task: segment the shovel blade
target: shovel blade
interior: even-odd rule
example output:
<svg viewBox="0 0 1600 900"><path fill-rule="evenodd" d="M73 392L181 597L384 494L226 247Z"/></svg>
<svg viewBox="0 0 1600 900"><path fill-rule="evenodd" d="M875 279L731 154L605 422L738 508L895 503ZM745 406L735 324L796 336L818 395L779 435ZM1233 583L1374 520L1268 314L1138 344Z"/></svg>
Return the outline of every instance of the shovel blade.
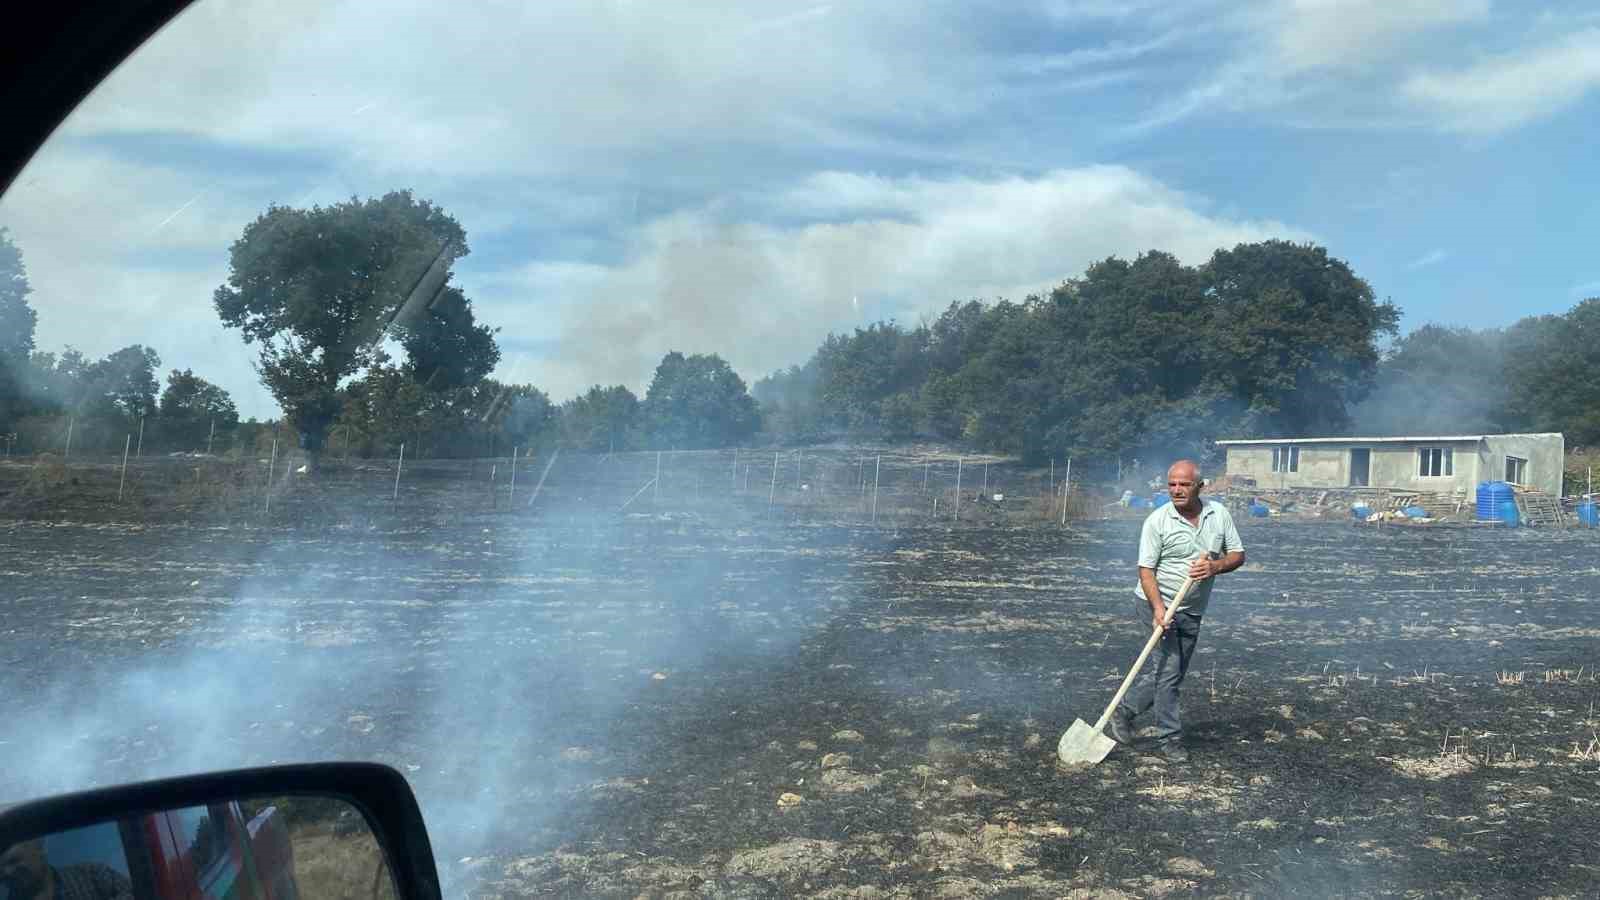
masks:
<svg viewBox="0 0 1600 900"><path fill-rule="evenodd" d="M1078 718L1062 736L1058 745L1058 757L1061 763L1068 766L1090 766L1102 761L1118 743Z"/></svg>

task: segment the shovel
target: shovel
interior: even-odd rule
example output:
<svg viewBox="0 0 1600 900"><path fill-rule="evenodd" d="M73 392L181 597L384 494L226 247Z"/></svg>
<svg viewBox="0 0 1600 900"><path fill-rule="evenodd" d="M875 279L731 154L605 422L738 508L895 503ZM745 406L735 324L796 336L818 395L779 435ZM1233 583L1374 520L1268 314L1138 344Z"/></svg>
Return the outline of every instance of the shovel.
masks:
<svg viewBox="0 0 1600 900"><path fill-rule="evenodd" d="M1166 610L1162 628L1155 628L1140 655L1102 715L1092 727L1078 718L1062 736L1058 745L1058 757L1061 763L1068 766L1091 766L1103 760L1116 745L1116 741L1102 733L1113 712L1123 698L1163 634L1165 627L1169 625L1195 581L1192 577L1186 580Z"/></svg>

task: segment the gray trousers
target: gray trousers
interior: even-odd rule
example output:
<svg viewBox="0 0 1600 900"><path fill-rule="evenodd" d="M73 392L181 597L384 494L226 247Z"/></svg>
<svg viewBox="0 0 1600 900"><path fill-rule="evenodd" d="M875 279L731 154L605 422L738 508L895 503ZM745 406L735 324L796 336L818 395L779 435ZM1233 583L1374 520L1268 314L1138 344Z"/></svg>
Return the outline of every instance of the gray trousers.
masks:
<svg viewBox="0 0 1600 900"><path fill-rule="evenodd" d="M1180 709L1180 687L1195 649L1201 624L1201 617L1181 611L1174 616L1171 629L1166 632L1151 654L1141 674L1119 704L1119 712L1128 718L1136 717L1154 708L1155 713L1156 740L1163 741L1180 739L1182 732ZM1140 635L1147 641L1152 628L1152 611L1147 601L1136 597L1133 608Z"/></svg>

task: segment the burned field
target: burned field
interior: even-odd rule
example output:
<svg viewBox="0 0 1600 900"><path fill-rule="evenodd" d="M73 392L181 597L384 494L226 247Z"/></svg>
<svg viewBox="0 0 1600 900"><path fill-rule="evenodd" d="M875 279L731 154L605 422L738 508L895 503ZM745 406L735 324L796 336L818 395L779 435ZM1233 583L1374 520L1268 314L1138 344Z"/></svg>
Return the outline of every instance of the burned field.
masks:
<svg viewBox="0 0 1600 900"><path fill-rule="evenodd" d="M572 506L535 519L462 514L447 524L300 527L12 523L3 526L3 688L10 722L0 739L0 800L179 771L319 758L378 758L408 773L421 798L451 892L457 895L952 896L1352 895L1581 896L1600 874L1590 852L1600 818L1600 752L1594 586L1600 567L1593 532L1498 532L1464 527L1376 530L1337 524L1240 521L1251 561L1219 585L1183 695L1193 760L1177 770L1133 748L1079 773L1055 767L1054 741L1074 717L1096 718L1141 642L1127 615L1137 521L993 527L917 524L886 527L672 511L597 513Z"/></svg>

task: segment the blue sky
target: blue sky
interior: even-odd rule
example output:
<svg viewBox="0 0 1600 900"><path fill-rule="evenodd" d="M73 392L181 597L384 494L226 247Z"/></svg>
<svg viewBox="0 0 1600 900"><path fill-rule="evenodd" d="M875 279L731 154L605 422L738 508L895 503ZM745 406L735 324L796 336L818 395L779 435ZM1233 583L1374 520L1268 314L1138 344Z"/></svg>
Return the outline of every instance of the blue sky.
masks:
<svg viewBox="0 0 1600 900"><path fill-rule="evenodd" d="M500 377L535 383L560 400L596 382L642 388L664 351L721 352L748 380L805 358L825 334L889 315L909 322L968 297L1022 296L1078 274L1094 259L1163 248L1193 263L1234 242L1278 237L1321 242L1405 310L1404 324L1502 325L1529 313L1559 312L1600 289L1599 214L1592 160L1600 109L1600 14L1577 2L1537 7L1476 0L1220 3L1001 2L649 3L627 0L489 4L201 0L117 71L64 125L0 202L0 219L26 254L43 350L70 343L96 356L138 341L230 389L248 416L276 413L249 366L254 351L216 323L210 294L227 275L227 245L270 203L309 205L410 187L460 219L474 251L455 270L482 320L502 328Z"/></svg>

